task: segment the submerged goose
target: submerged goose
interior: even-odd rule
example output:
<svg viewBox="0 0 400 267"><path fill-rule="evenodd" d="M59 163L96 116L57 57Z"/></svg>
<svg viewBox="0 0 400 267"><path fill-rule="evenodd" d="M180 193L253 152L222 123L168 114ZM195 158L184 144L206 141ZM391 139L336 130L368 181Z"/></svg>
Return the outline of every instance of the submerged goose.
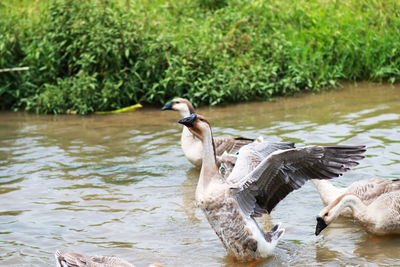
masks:
<svg viewBox="0 0 400 267"><path fill-rule="evenodd" d="M213 143L212 132L209 122L203 117L194 113L178 122L186 126L203 143L203 162L196 191L196 203L204 212L210 224L222 242L228 253L241 261L253 260L271 255L278 241L284 232L280 225L276 225L268 232L264 232L257 223L254 217L258 217L270 212L282 199L292 191L299 188L309 179L327 179L339 176L344 172L357 165L362 158L361 154L365 152L364 146L309 146L301 148L294 148L294 143L266 143L254 142L240 148L236 163L230 175L225 180L217 169L215 147Z"/></svg>
<svg viewBox="0 0 400 267"><path fill-rule="evenodd" d="M134 265L126 261L116 257L103 256L97 255L88 255L72 252L62 249L56 251L55 255L57 267L134 267ZM147 267L163 267L162 265L156 264L151 264Z"/></svg>
<svg viewBox="0 0 400 267"><path fill-rule="evenodd" d="M396 234L400 234L400 180L395 180L391 182L385 181L390 179L379 178L380 183L376 183L376 177L365 181L359 192L345 193L337 198L320 212L317 218L317 224L315 234L317 235L338 217L344 209L349 208L353 217L367 232L375 235ZM370 184L367 184L370 180L374 181Z"/></svg>
<svg viewBox="0 0 400 267"><path fill-rule="evenodd" d="M400 180L394 180L386 178L377 177L363 180L354 182L346 188L338 188L333 185L329 181L325 180L312 180L319 194L324 206L327 206L340 196L344 194L353 194L360 198L361 201L368 205L378 197L382 194L387 193L393 191L400 190ZM347 208L342 211L343 212L340 214L351 218L352 214L351 209Z"/></svg>
<svg viewBox="0 0 400 267"><path fill-rule="evenodd" d="M181 137L181 146L186 158L194 165L201 168L202 160L202 146L201 141L197 138L184 126ZM254 141L254 139L250 139L241 137L236 137L223 136L219 137L215 137L214 142L216 149L216 154L219 158L224 152L231 154L235 154L239 149L241 147ZM195 112L193 105L186 99L182 98L175 98L170 102L163 107L162 110L174 110L179 112L182 117L186 117Z"/></svg>

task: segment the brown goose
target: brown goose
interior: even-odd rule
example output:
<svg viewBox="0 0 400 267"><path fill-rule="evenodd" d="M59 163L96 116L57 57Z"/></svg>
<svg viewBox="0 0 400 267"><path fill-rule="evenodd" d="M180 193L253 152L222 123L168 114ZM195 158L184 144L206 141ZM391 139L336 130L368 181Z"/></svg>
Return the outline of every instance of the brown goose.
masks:
<svg viewBox="0 0 400 267"><path fill-rule="evenodd" d="M88 255L72 252L62 249L56 251L55 255L57 267L134 267L134 265L126 261L116 257L103 256L97 255ZM147 267L163 267L162 265L156 264L151 264Z"/></svg>
<svg viewBox="0 0 400 267"><path fill-rule="evenodd" d="M354 184L357 190L349 190L337 198L320 212L317 218L317 224L315 234L317 235L338 217L342 213L344 209L349 208L353 217L367 232L375 235L400 234L400 180L393 180L381 178L374 178ZM349 188L354 185L352 184Z"/></svg>
<svg viewBox="0 0 400 267"><path fill-rule="evenodd" d="M186 158L194 165L201 168L202 158L202 145L199 139L194 136L186 127L183 127L181 138L181 146ZM215 137L214 142L216 149L216 153L217 157L221 156L225 151L230 154L234 154L238 151L241 146L248 144L255 140L241 137L220 136L222 137ZM179 112L182 117L186 117L195 112L193 105L186 99L182 98L175 98L170 102L163 107L162 110L174 110Z"/></svg>
<svg viewBox="0 0 400 267"><path fill-rule="evenodd" d="M212 132L209 122L203 117L194 113L178 122L186 126L203 143L203 162L196 191L196 203L204 212L210 224L222 242L228 253L241 261L253 260L271 255L278 241L284 232L280 225L275 225L269 232L263 232L254 218L270 212L284 197L292 191L299 188L309 179L326 179L337 177L357 164L363 158L361 154L365 152L364 146L309 146L301 148L295 148L293 143L266 143L254 142L242 147L239 151L236 163L231 173L225 180L217 170L215 147L213 143Z"/></svg>
<svg viewBox="0 0 400 267"><path fill-rule="evenodd" d="M344 194L353 194L359 197L364 203L368 205L378 197L382 194L387 193L393 191L400 190L400 180L394 180L386 178L377 177L363 180L354 182L346 188L338 188L333 185L330 181L324 180L312 180L319 194L324 206L327 206L340 196ZM343 210L341 214L348 217L352 216L352 211L348 208Z"/></svg>

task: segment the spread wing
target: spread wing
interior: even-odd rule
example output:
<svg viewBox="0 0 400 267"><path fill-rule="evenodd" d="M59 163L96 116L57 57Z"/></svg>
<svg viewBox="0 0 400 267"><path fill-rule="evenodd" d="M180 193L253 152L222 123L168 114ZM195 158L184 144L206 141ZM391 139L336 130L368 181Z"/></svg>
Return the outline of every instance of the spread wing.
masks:
<svg viewBox="0 0 400 267"><path fill-rule="evenodd" d="M352 167L358 165L358 161L364 158L361 154L365 152L365 146L308 146L301 148L295 148L284 150L279 150L270 154L265 158L250 172L241 178L235 175L236 166L232 173L228 179L231 183L232 193L245 215L260 216L264 213L270 213L277 204L292 191L301 187L308 179L328 179L340 176ZM241 165L240 151L236 165Z"/></svg>
<svg viewBox="0 0 400 267"><path fill-rule="evenodd" d="M252 139L240 137L233 138L235 137L225 137L221 136L223 137L214 137L214 142L216 150L216 155L221 155L226 151L227 153L234 154L243 146L251 143L255 140L253 139Z"/></svg>
<svg viewBox="0 0 400 267"><path fill-rule="evenodd" d="M254 142L245 146L240 149L233 169L231 170L232 172L227 179L227 182L231 184L236 184L243 179L259 165L262 160L272 153L279 150L285 150L295 148L294 143L284 142L277 143L261 142Z"/></svg>
<svg viewBox="0 0 400 267"><path fill-rule="evenodd" d="M261 161L270 154L278 150L284 150L294 148L294 143L290 143L286 142L274 143L262 142L256 141L258 142L253 142L242 147L237 154L234 155L226 153L219 157L221 175L225 178L229 177L228 182L231 183L235 183L256 168ZM239 165L236 164L239 157ZM233 175L230 174L234 171Z"/></svg>

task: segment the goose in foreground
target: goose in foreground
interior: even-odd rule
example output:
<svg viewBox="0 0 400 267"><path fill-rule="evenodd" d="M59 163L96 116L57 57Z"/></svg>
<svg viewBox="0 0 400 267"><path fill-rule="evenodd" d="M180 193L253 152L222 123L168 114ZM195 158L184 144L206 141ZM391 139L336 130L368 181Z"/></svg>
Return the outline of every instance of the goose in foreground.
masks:
<svg viewBox="0 0 400 267"><path fill-rule="evenodd" d="M351 193L345 193L337 198L325 208L323 208L317 217L317 223L315 233L317 235L338 217L345 208L350 208L353 217L367 232L375 235L400 234L400 189L392 190L397 187L398 188L400 180L393 180L392 183L385 181L379 184L381 188L377 187L373 182L369 188L366 182L364 186L365 192L360 192L363 194ZM367 196L363 200L361 196ZM388 187L390 191L385 191Z"/></svg>
<svg viewBox="0 0 400 267"><path fill-rule="evenodd" d="M134 267L134 265L122 259L115 257L104 256L96 255L88 255L72 252L62 249L56 251L55 255L57 267ZM151 264L147 267L163 267L162 265L156 264Z"/></svg>
<svg viewBox="0 0 400 267"><path fill-rule="evenodd" d="M329 179L340 175L356 165L364 157L360 155L365 152L364 146L309 146L301 148L294 148L294 143L266 143L254 142L242 147L239 151L236 163L231 173L225 180L218 171L215 150L213 143L211 126L205 118L194 113L178 122L186 126L203 143L203 163L201 169L195 197L198 206L202 209L210 224L222 242L229 255L233 256L240 261L247 261L254 260L271 255L278 241L284 232L280 225L275 225L269 232L264 232L254 218L269 212L287 195L292 191L299 188L309 179Z"/></svg>
<svg viewBox="0 0 400 267"><path fill-rule="evenodd" d="M202 146L201 141L197 138L184 126L181 137L181 146L186 158L194 165L201 168L202 160ZM254 141L254 139L239 137L222 136L220 137L215 137L214 142L216 149L216 153L217 157L221 156L225 152L230 154L234 154L238 151L241 146L248 144ZM170 102L163 107L162 110L174 110L179 112L183 118L186 117L195 112L193 105L186 99L182 98L175 98Z"/></svg>
<svg viewBox="0 0 400 267"><path fill-rule="evenodd" d="M400 190L400 179L396 180L389 179L387 178L375 177L373 178L367 179L354 182L346 188L338 188L333 185L330 181L324 180L312 180L312 181L316 188L324 205L327 206L340 196L344 194L353 194L360 198L361 201L368 205L373 202L376 198L385 193ZM345 208L340 215L351 217L352 215L350 208Z"/></svg>

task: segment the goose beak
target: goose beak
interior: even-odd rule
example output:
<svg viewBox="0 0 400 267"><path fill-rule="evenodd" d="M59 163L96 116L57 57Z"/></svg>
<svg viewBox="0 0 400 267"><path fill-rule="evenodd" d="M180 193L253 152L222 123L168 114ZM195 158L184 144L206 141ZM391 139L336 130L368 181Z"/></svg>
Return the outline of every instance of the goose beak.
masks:
<svg viewBox="0 0 400 267"><path fill-rule="evenodd" d="M166 110L172 110L172 102L167 103L164 107L163 106L161 110L163 111Z"/></svg>
<svg viewBox="0 0 400 267"><path fill-rule="evenodd" d="M194 125L194 123L197 117L197 114L196 113L192 113L191 115L182 119L178 120L178 123L182 124L188 127L193 127Z"/></svg>
<svg viewBox="0 0 400 267"><path fill-rule="evenodd" d="M320 232L326 228L327 226L327 225L323 219L322 217L318 216L316 217L317 223L315 233L316 236L320 234Z"/></svg>

